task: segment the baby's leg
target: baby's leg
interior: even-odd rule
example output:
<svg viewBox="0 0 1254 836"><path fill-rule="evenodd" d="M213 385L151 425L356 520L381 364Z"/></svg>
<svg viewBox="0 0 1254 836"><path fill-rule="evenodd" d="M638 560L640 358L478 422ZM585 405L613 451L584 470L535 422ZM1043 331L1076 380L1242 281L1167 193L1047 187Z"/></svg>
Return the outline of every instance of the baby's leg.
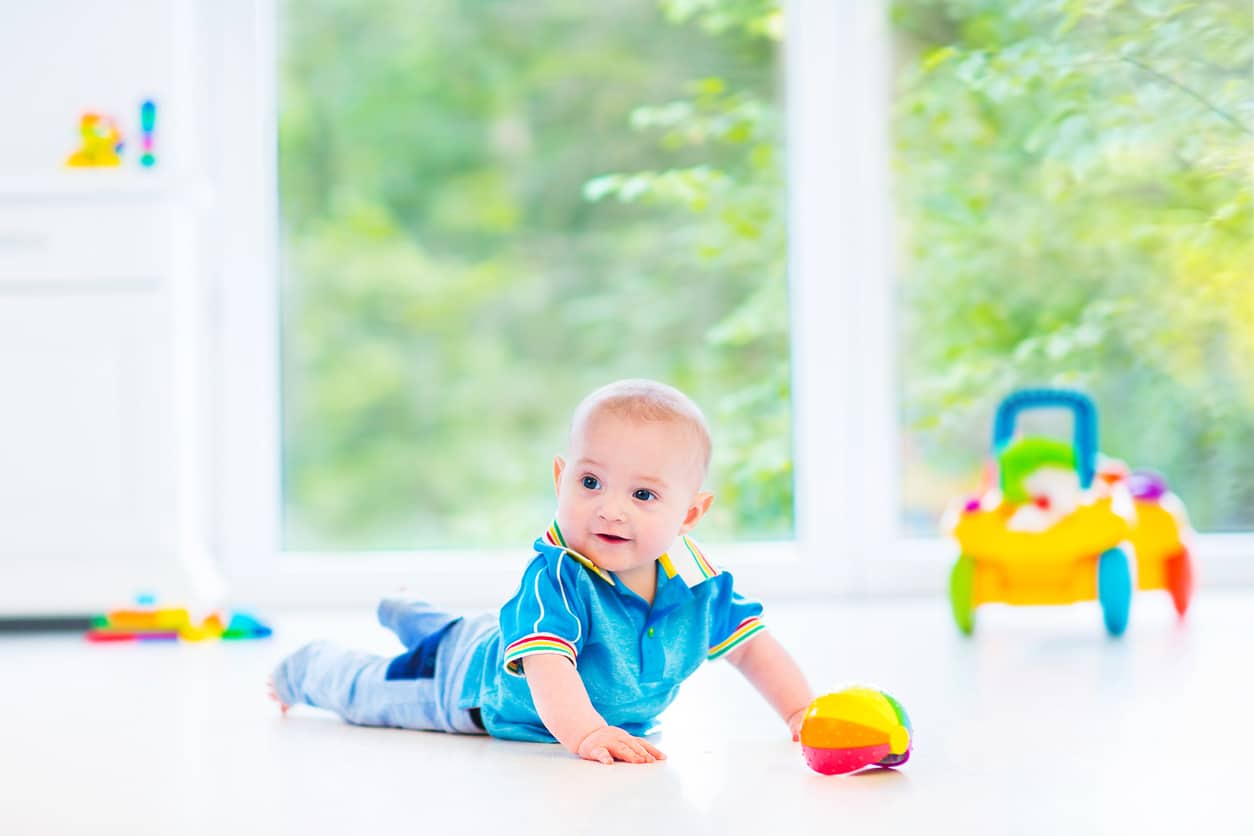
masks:
<svg viewBox="0 0 1254 836"><path fill-rule="evenodd" d="M387 672L391 659L341 647L328 642L315 642L286 657L276 668L272 676L273 688L280 705L306 704L334 712L347 721L359 725L398 727L423 730L440 729L432 679L388 680Z"/></svg>
<svg viewBox="0 0 1254 836"><path fill-rule="evenodd" d="M425 638L443 631L454 622L460 619L456 616L437 609L423 601L401 598L387 598L380 601L377 612L378 619L381 625L396 634L404 647L411 650L418 646Z"/></svg>

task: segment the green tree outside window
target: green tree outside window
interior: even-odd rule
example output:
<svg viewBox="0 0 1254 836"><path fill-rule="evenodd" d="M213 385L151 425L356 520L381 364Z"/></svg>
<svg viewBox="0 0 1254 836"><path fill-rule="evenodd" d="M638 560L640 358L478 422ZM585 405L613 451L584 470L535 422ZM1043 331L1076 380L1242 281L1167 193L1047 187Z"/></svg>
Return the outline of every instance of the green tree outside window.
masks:
<svg viewBox="0 0 1254 836"><path fill-rule="evenodd" d="M900 0L891 7L902 56L894 114L897 192L907 257L901 282L907 527L931 532L945 499L974 486L974 473L987 445L990 414L1000 397L1018 385L1077 385L1093 393L1101 410L1102 448L1136 467L1154 467L1167 475L1201 529L1254 529L1254 221L1251 182L1254 142L1254 33L1250 4L1241 0L1186 2L1063 0Z"/></svg>

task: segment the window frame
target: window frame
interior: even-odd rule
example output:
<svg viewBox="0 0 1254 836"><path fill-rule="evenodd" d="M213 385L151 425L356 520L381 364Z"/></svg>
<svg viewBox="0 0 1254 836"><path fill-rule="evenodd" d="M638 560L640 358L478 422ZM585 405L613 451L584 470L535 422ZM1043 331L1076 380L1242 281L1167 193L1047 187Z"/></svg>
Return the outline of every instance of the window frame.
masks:
<svg viewBox="0 0 1254 836"><path fill-rule="evenodd" d="M711 544L712 553L759 596L822 597L876 593L934 593L944 588L954 548L943 538L907 538L900 533L899 379L890 172L891 39L884 0L790 0L784 46L787 147L795 538L789 542ZM219 289L212 391L216 394L212 515L224 574L237 598L283 604L321 605L360 603L402 586L449 604L492 604L511 590L530 544L502 550L427 550L356 553L302 553L282 550L278 201L277 188L277 0L235 0L217 5L205 30L216 64L205 92L213 124L236 126L222 133L215 167L220 213ZM1254 532L1199 537L1199 575L1203 581L1254 583Z"/></svg>

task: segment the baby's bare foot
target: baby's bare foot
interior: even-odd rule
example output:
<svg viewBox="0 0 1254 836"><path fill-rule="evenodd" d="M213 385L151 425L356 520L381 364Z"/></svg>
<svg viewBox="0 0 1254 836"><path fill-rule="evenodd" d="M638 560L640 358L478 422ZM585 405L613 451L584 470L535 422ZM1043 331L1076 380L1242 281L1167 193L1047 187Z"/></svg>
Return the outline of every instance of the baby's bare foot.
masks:
<svg viewBox="0 0 1254 836"><path fill-rule="evenodd" d="M267 680L267 693L269 698L278 704L282 715L286 715L290 709L289 705L285 703L280 699L274 686L273 674Z"/></svg>

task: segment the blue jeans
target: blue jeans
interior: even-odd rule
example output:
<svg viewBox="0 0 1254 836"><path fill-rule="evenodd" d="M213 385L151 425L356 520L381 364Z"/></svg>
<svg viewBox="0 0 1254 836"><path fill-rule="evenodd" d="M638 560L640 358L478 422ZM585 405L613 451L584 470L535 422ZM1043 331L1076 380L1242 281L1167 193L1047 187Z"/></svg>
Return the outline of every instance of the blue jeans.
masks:
<svg viewBox="0 0 1254 836"><path fill-rule="evenodd" d="M457 708L469 662L478 643L497 623L493 614L464 619L436 610L424 602L401 599L383 599L378 608L379 623L394 632L408 650L399 657L382 657L320 641L305 646L281 661L273 673L275 692L286 705L306 704L332 711L353 724L476 734L484 733L467 709Z"/></svg>

